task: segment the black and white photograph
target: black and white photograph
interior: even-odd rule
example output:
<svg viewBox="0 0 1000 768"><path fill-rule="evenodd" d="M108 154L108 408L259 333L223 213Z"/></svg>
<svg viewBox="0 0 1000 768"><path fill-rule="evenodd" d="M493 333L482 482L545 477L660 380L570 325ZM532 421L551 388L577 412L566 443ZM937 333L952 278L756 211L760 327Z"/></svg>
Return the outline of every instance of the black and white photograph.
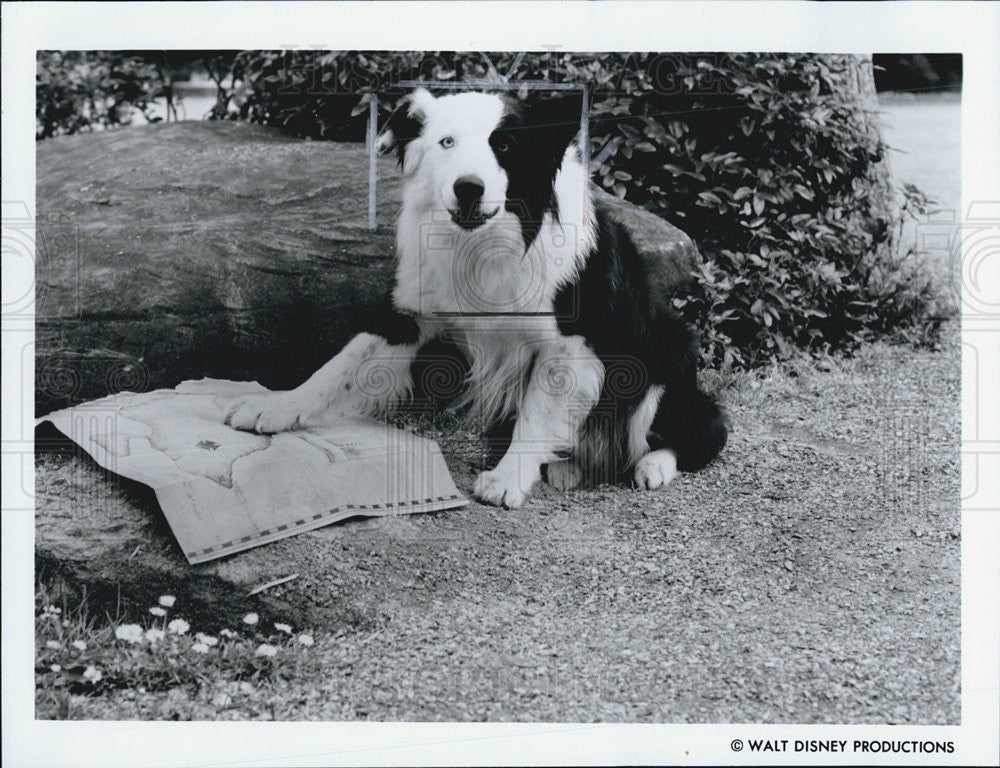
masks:
<svg viewBox="0 0 1000 768"><path fill-rule="evenodd" d="M120 38L110 45L34 45L13 51L35 120L27 158L8 164L10 133L29 127L30 110L5 123L4 165L34 174L4 181L4 624L24 633L13 683L4 633L5 700L13 687L37 735L57 722L112 740L115 727L168 729L199 722L207 738L249 722L330 725L330 743L309 750L283 729L262 754L232 743L201 753L198 738L155 755L117 753L109 763L65 753L51 764L277 765L633 762L647 764L987 764L996 750L996 619L996 509L995 355L1000 191L969 180L969 106L1000 82L965 46L753 46L624 46L593 31L593 45L478 45L340 46L346 32L263 46L255 34ZM516 753L488 741L515 731L452 731L482 744L433 748L445 726L540 727L554 745ZM45 749L36 734L10 764L33 765ZM261 22L282 12L271 4L233 4ZM144 3L91 5L92 11L144 14ZM626 732L595 727L658 727L633 744ZM15 556L22 597L7 599ZM423 750L387 752L380 735ZM716 737L682 729L697 724L719 726Z"/></svg>

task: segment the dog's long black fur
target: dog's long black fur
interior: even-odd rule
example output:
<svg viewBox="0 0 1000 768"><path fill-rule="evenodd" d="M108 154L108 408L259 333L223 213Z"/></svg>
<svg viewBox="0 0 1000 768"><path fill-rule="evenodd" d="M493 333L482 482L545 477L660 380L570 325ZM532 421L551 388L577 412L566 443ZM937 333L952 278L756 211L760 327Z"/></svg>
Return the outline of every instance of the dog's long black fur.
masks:
<svg viewBox="0 0 1000 768"><path fill-rule="evenodd" d="M671 296L656 287L650 277L650 267L639 253L629 234L600 203L596 205L598 241L577 281L564 287L556 297L555 309L561 332L565 335L582 335L605 365L606 374L600 402L594 413L615 414L604 429L593 423L609 442L609 466L587 468L599 476L619 477L627 468L627 424L649 386L663 385L664 392L651 427L650 449L668 448L676 453L679 470L694 471L703 468L722 450L728 435L724 416L716 401L700 390L697 383L697 348L691 331L670 305Z"/></svg>

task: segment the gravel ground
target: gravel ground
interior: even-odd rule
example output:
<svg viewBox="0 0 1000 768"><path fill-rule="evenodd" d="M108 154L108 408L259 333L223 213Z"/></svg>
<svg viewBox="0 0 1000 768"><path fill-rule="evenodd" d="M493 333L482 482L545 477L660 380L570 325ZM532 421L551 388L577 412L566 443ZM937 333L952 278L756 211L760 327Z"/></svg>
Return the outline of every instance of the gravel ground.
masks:
<svg viewBox="0 0 1000 768"><path fill-rule="evenodd" d="M955 323L938 353L874 344L853 360L800 361L729 381L723 393L732 421L732 441L718 462L700 473L682 476L664 491L648 493L615 486L561 493L544 486L524 510L504 511L474 504L464 510L343 524L313 532L315 561L300 569L301 577L276 589L284 600L325 603L341 618L330 626L310 628L318 639L306 667L268 691L233 685L225 693L209 687L193 698L184 690L138 696L134 690L74 702L73 718L153 718L699 722L958 723L960 594L959 339ZM483 458L474 439L445 425L437 435L459 486L468 491ZM281 557L282 542L269 546Z"/></svg>

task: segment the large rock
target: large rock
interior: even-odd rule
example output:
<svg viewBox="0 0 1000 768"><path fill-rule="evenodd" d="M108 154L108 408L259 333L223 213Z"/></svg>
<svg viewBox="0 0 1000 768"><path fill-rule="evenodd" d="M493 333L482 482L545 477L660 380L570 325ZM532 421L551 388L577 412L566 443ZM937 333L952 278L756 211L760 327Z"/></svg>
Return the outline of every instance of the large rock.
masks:
<svg viewBox="0 0 1000 768"><path fill-rule="evenodd" d="M299 140L274 129L231 122L187 122L51 139L37 146L37 337L36 410L39 414L118 391L155 389L202 376L257 380L271 388L295 387L324 362L355 332L359 316L390 288L394 247L393 226L399 207L399 173L393 161L380 158L377 170L377 230L368 229L368 157L363 145ZM698 254L687 235L654 215L595 191L599 203L626 224L667 287L684 284Z"/></svg>

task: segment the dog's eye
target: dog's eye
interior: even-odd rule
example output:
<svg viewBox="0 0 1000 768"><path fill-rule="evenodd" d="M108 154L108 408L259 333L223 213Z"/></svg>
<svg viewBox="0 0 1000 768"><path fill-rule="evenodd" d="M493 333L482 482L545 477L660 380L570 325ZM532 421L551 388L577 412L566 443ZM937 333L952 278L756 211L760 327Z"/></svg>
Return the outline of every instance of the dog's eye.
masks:
<svg viewBox="0 0 1000 768"><path fill-rule="evenodd" d="M496 152L501 153L505 153L509 151L510 147L510 142L504 139L499 139L494 144L494 148Z"/></svg>
<svg viewBox="0 0 1000 768"><path fill-rule="evenodd" d="M440 146L446 149L450 149L454 146L455 142L453 138L449 136L444 136L439 142Z"/></svg>

